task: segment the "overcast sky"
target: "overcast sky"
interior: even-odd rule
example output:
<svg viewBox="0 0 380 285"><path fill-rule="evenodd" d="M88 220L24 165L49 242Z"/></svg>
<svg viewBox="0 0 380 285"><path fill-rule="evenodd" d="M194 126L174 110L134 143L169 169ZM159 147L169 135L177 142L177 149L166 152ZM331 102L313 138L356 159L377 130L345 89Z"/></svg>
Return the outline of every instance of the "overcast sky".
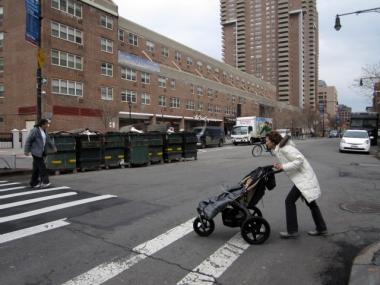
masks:
<svg viewBox="0 0 380 285"><path fill-rule="evenodd" d="M357 15L350 15L341 17L342 29L338 32L334 30L335 15L350 12L380 7L380 0L317 0L319 16L320 40L320 48L319 77L329 85L333 85L337 87L339 103L348 105L355 111L364 111L366 106L371 104L370 100L353 87L354 79L360 78L362 74L362 67L375 64L380 62L380 13L368 13ZM141 1L131 0L113 0L119 7L119 15L201 52L217 59L222 60L222 49L219 0L145 0Z"/></svg>

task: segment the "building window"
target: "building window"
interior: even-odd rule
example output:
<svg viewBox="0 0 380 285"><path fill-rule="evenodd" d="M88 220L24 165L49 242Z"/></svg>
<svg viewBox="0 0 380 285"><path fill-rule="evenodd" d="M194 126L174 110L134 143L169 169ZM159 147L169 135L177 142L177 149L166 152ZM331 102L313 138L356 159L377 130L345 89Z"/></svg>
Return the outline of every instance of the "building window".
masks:
<svg viewBox="0 0 380 285"><path fill-rule="evenodd" d="M190 100L188 100L186 105L186 109L189 110L194 110L195 108L195 106L194 101Z"/></svg>
<svg viewBox="0 0 380 285"><path fill-rule="evenodd" d="M121 78L126 80L135 81L136 81L136 70L127 67L125 68L122 67L121 70Z"/></svg>
<svg viewBox="0 0 380 285"><path fill-rule="evenodd" d="M198 102L197 107L197 111L203 111L203 103L202 102Z"/></svg>
<svg viewBox="0 0 380 285"><path fill-rule="evenodd" d="M145 72L141 72L141 82L144 84L150 84L150 74Z"/></svg>
<svg viewBox="0 0 380 285"><path fill-rule="evenodd" d="M51 61L52 65L56 65L59 66L78 70L82 70L83 68L83 58L80 56L65 52L53 49L51 51Z"/></svg>
<svg viewBox="0 0 380 285"><path fill-rule="evenodd" d="M107 63L102 63L101 66L101 75L112 77L113 77L113 64Z"/></svg>
<svg viewBox="0 0 380 285"><path fill-rule="evenodd" d="M101 87L101 99L104 100L113 100L113 88L109 87Z"/></svg>
<svg viewBox="0 0 380 285"><path fill-rule="evenodd" d="M193 63L193 61L191 57L187 57L187 65L192 65Z"/></svg>
<svg viewBox="0 0 380 285"><path fill-rule="evenodd" d="M128 90L124 90L121 94L121 98L123 102L127 102L136 103L137 101L137 95L136 91Z"/></svg>
<svg viewBox="0 0 380 285"><path fill-rule="evenodd" d="M158 105L164 107L166 106L166 97L164 96L159 96L159 98Z"/></svg>
<svg viewBox="0 0 380 285"><path fill-rule="evenodd" d="M72 81L59 79L53 79L52 82L52 93L64 95L76 96L81 97L83 96L83 83L81 82Z"/></svg>
<svg viewBox="0 0 380 285"><path fill-rule="evenodd" d="M170 108L180 108L180 99L177 97L171 97L170 100Z"/></svg>
<svg viewBox="0 0 380 285"><path fill-rule="evenodd" d="M166 88L166 78L162 76L159 76L158 81L159 87L164 88Z"/></svg>
<svg viewBox="0 0 380 285"><path fill-rule="evenodd" d="M101 18L101 25L106 28L112 30L113 28L113 20L112 18L108 16L102 15Z"/></svg>
<svg viewBox="0 0 380 285"><path fill-rule="evenodd" d="M194 94L195 90L194 92L195 89L193 84L190 84L190 90L191 94Z"/></svg>
<svg viewBox="0 0 380 285"><path fill-rule="evenodd" d="M0 48L3 48L4 44L4 32L0 32Z"/></svg>
<svg viewBox="0 0 380 285"><path fill-rule="evenodd" d="M203 87L199 86L197 86L197 95L199 96L203 96Z"/></svg>
<svg viewBox="0 0 380 285"><path fill-rule="evenodd" d="M79 18L82 18L82 5L78 4L71 0L52 0L52 8L59 10L63 12Z"/></svg>
<svg viewBox="0 0 380 285"><path fill-rule="evenodd" d="M141 96L141 104L148 105L150 105L150 95L146 93L142 93Z"/></svg>
<svg viewBox="0 0 380 285"><path fill-rule="evenodd" d="M51 24L51 35L54 37L58 38L75 43L80 44L84 43L83 42L83 35L82 31L79 30L72 27L61 24L57 22L52 21Z"/></svg>
<svg viewBox="0 0 380 285"><path fill-rule="evenodd" d="M182 57L180 52L178 51L176 51L175 54L175 60L179 62L180 60L181 62L181 57Z"/></svg>
<svg viewBox="0 0 380 285"><path fill-rule="evenodd" d="M4 72L4 58L2 57L0 57L0 72Z"/></svg>
<svg viewBox="0 0 380 285"><path fill-rule="evenodd" d="M124 42L125 37L125 33L124 30L120 29L118 31L118 37L120 41Z"/></svg>
<svg viewBox="0 0 380 285"><path fill-rule="evenodd" d="M150 41L146 41L146 50L152 53L153 53L155 49L155 45L154 43Z"/></svg>
<svg viewBox="0 0 380 285"><path fill-rule="evenodd" d="M109 53L113 53L113 41L108 39L102 38L101 39L101 51L103 51Z"/></svg>
<svg viewBox="0 0 380 285"><path fill-rule="evenodd" d="M128 43L135 46L138 46L138 36L132 33L129 33L128 36Z"/></svg>
<svg viewBox="0 0 380 285"><path fill-rule="evenodd" d="M175 79L171 79L170 84L172 89L176 89L176 83Z"/></svg>
<svg viewBox="0 0 380 285"><path fill-rule="evenodd" d="M209 88L208 87L207 92L208 97L213 97L213 90Z"/></svg>
<svg viewBox="0 0 380 285"><path fill-rule="evenodd" d="M0 98L4 98L4 93L5 89L3 84L0 84Z"/></svg>
<svg viewBox="0 0 380 285"><path fill-rule="evenodd" d="M3 19L4 15L4 10L3 6L0 6L0 20Z"/></svg>
<svg viewBox="0 0 380 285"><path fill-rule="evenodd" d="M167 47L162 47L161 50L162 57L163 56L167 58L169 57L169 49Z"/></svg>

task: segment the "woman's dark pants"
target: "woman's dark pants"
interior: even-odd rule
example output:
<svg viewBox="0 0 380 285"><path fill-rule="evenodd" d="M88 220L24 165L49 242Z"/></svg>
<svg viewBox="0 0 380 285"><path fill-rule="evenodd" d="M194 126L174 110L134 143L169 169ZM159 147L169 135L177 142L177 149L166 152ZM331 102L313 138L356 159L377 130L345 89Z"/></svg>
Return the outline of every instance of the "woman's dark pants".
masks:
<svg viewBox="0 0 380 285"><path fill-rule="evenodd" d="M44 158L45 157L38 157L33 155L33 168L32 175L30 183L30 186L35 186L39 184L40 182L45 184L49 183L49 179L45 163Z"/></svg>
<svg viewBox="0 0 380 285"><path fill-rule="evenodd" d="M287 228L288 233L294 233L298 232L297 210L295 203L302 195L298 188L294 185L288 195L285 201L286 210L286 214ZM310 208L314 222L316 226L316 231L326 231L327 229L326 225L319 208L315 200L309 203L305 199L306 204Z"/></svg>

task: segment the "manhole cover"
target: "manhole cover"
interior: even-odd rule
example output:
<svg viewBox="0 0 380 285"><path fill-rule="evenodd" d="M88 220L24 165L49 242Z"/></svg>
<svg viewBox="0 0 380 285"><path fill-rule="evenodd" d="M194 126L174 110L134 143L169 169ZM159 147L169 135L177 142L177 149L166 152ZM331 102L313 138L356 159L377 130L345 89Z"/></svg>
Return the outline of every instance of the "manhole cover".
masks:
<svg viewBox="0 0 380 285"><path fill-rule="evenodd" d="M354 213L363 213L380 214L380 204L378 203L373 203L361 201L355 201L357 202L349 203L344 203L340 205L340 208L347 211Z"/></svg>

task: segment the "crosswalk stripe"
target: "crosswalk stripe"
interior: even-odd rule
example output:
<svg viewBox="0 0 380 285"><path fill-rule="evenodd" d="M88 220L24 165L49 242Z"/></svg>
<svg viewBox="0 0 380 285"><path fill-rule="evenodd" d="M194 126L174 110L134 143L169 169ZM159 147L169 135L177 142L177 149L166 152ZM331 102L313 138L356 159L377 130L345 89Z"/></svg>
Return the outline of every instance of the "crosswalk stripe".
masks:
<svg viewBox="0 0 380 285"><path fill-rule="evenodd" d="M191 232L192 230L193 219L192 219L160 235L153 239L136 246L132 251L136 252L125 258L120 259L116 261L101 264L78 276L73 279L66 282L62 285L96 285L101 284L116 276L126 270L127 270L140 261L155 253Z"/></svg>
<svg viewBox="0 0 380 285"><path fill-rule="evenodd" d="M31 227L19 230L4 234L0 235L0 244L4 243L21 238L50 230L65 226L71 224L67 222L65 217L64 219L62 219L46 223Z"/></svg>
<svg viewBox="0 0 380 285"><path fill-rule="evenodd" d="M43 193L51 191L61 190L66 189L70 189L70 187L64 186L60 187L48 188L47 189L39 190L29 191L16 193L14 194L2 195L0 196L0 200L9 198L21 196L30 195L38 193Z"/></svg>
<svg viewBox="0 0 380 285"><path fill-rule="evenodd" d="M199 265L195 268L179 282L178 281L177 285L208 285L214 283L229 267L250 245L244 241L239 233L235 235L227 242L210 256Z"/></svg>
<svg viewBox="0 0 380 285"><path fill-rule="evenodd" d="M2 209L6 209L23 205L25 205L39 202L44 201L60 198L70 196L77 195L77 193L75 192L67 192L65 193L58 194L54 195L51 195L33 199L26 200L10 203L4 204L0 204L0 210Z"/></svg>
<svg viewBox="0 0 380 285"><path fill-rule="evenodd" d="M14 187L2 189L1 188L0 192L4 192L9 191L23 189L27 187L28 186L17 186L19 187Z"/></svg>
<svg viewBox="0 0 380 285"><path fill-rule="evenodd" d="M93 202L106 199L112 198L118 196L112 195L102 195L100 196L99 196L68 202L47 207L22 213L9 216L1 217L0 219L0 223L3 223L28 217L29 217L41 214L58 210L75 206L79 205Z"/></svg>
<svg viewBox="0 0 380 285"><path fill-rule="evenodd" d="M0 184L1 187L4 186L18 185L22 183L17 182L13 182L11 183Z"/></svg>

